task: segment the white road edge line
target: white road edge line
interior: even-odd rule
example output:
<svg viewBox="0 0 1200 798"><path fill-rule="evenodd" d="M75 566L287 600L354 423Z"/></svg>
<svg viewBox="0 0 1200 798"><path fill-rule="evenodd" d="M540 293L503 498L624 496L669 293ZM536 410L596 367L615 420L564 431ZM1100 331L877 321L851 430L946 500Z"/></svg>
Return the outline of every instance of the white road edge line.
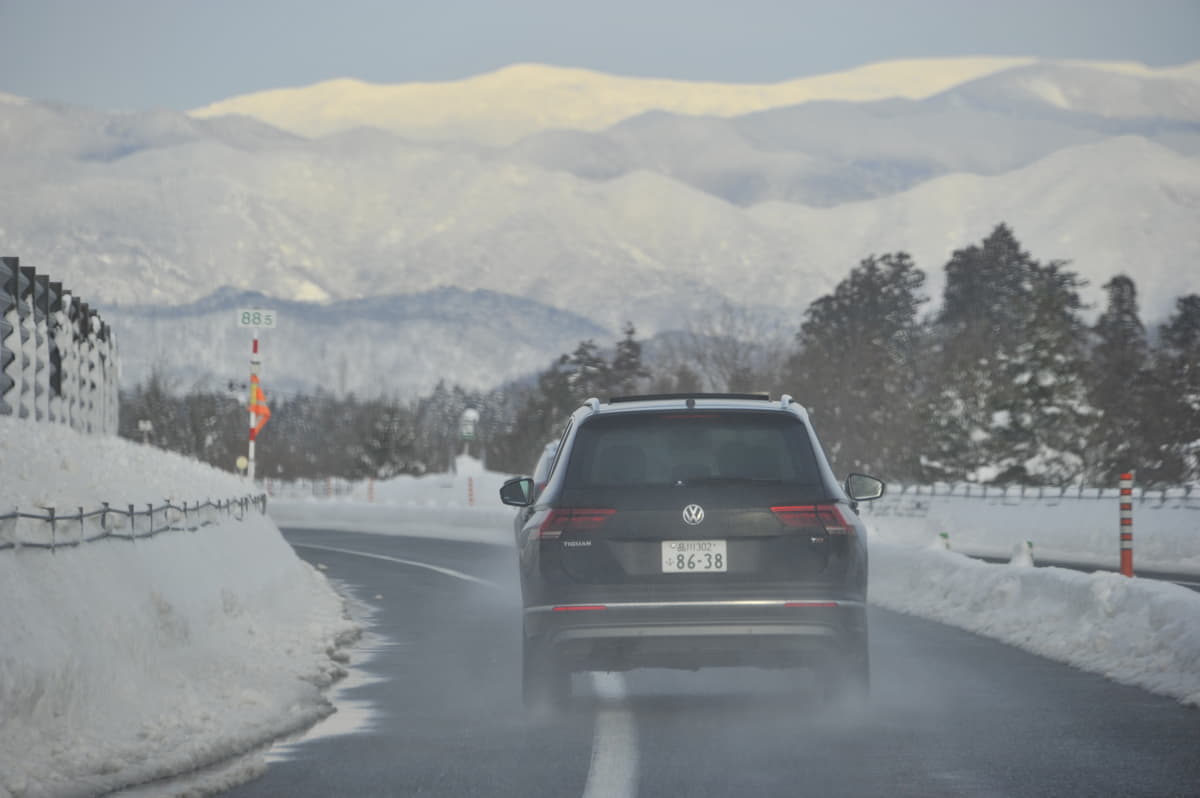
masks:
<svg viewBox="0 0 1200 798"><path fill-rule="evenodd" d="M634 798L636 794L638 765L638 746L633 714L624 700L626 696L624 679L617 673L593 672L593 689L598 701L593 741L592 756L582 798Z"/></svg>
<svg viewBox="0 0 1200 798"><path fill-rule="evenodd" d="M448 576L482 585L496 589L500 589L500 585L491 581L448 568L427 563L348 549L309 544L291 543L292 547L335 552L396 563L425 569Z"/></svg>

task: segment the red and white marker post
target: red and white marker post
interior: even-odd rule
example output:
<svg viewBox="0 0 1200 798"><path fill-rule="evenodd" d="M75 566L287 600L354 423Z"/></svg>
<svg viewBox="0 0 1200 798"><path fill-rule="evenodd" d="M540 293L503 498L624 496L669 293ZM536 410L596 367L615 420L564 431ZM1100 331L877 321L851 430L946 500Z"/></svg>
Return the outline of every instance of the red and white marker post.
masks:
<svg viewBox="0 0 1200 798"><path fill-rule="evenodd" d="M1123 473L1120 478L1120 573L1127 577L1133 577L1133 532L1132 509L1133 473Z"/></svg>
<svg viewBox="0 0 1200 798"><path fill-rule="evenodd" d="M249 399L248 403L249 417L248 439L247 476L252 483L255 477L255 446L257 434L271 417L259 380L258 371L261 364L259 357L259 328L275 328L276 314L272 311L257 309L243 309L238 311L238 326L254 328L250 365L250 383L248 389Z"/></svg>
<svg viewBox="0 0 1200 798"><path fill-rule="evenodd" d="M259 356L259 348L258 329L254 328L252 350L250 362L249 412L248 445L248 459L247 476L252 484L255 478L255 446L257 430L258 372L261 363Z"/></svg>

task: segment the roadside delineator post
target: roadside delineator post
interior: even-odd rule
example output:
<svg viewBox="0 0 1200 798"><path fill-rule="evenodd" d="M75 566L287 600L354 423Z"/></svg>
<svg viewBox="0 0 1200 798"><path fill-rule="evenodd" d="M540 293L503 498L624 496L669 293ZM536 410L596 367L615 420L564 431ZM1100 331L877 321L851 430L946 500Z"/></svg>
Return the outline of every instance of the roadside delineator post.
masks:
<svg viewBox="0 0 1200 798"><path fill-rule="evenodd" d="M1122 473L1120 479L1120 573L1127 577L1133 577L1133 540L1132 509L1133 473Z"/></svg>
<svg viewBox="0 0 1200 798"><path fill-rule="evenodd" d="M475 503L473 477L468 477L467 486L468 507L474 507Z"/></svg>
<svg viewBox="0 0 1200 798"><path fill-rule="evenodd" d="M257 436L270 418L270 411L266 403L265 395L262 391L258 373L261 362L259 355L259 329L274 329L277 315L272 311L253 308L237 310L238 326L253 328L253 336L250 363L250 383L248 387L248 401L249 421L246 475L252 483L255 479L255 448Z"/></svg>

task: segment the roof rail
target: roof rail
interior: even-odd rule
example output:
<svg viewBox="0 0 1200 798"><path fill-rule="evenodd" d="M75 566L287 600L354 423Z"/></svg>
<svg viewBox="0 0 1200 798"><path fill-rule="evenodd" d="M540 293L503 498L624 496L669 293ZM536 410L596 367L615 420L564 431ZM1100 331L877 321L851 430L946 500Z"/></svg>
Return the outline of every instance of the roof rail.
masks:
<svg viewBox="0 0 1200 798"><path fill-rule="evenodd" d="M780 399L780 405L782 408L786 408L793 403L793 399L791 395L787 394L783 394Z"/></svg>
<svg viewBox="0 0 1200 798"><path fill-rule="evenodd" d="M596 397L589 397L582 405L589 407L593 413L599 412L600 400Z"/></svg>
<svg viewBox="0 0 1200 798"><path fill-rule="evenodd" d="M674 393L635 395L611 397L609 403L617 403L639 401L672 400L703 399L748 400L770 401L769 393L713 393L695 392L693 393Z"/></svg>

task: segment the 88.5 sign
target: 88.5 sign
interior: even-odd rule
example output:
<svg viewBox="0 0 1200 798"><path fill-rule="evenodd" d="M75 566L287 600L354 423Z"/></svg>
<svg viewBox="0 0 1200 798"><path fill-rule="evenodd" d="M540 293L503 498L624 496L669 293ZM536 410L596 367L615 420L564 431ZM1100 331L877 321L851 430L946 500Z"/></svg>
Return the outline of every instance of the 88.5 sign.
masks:
<svg viewBox="0 0 1200 798"><path fill-rule="evenodd" d="M238 325L242 327L267 328L274 328L276 321L275 311L258 309L241 309L237 311Z"/></svg>

